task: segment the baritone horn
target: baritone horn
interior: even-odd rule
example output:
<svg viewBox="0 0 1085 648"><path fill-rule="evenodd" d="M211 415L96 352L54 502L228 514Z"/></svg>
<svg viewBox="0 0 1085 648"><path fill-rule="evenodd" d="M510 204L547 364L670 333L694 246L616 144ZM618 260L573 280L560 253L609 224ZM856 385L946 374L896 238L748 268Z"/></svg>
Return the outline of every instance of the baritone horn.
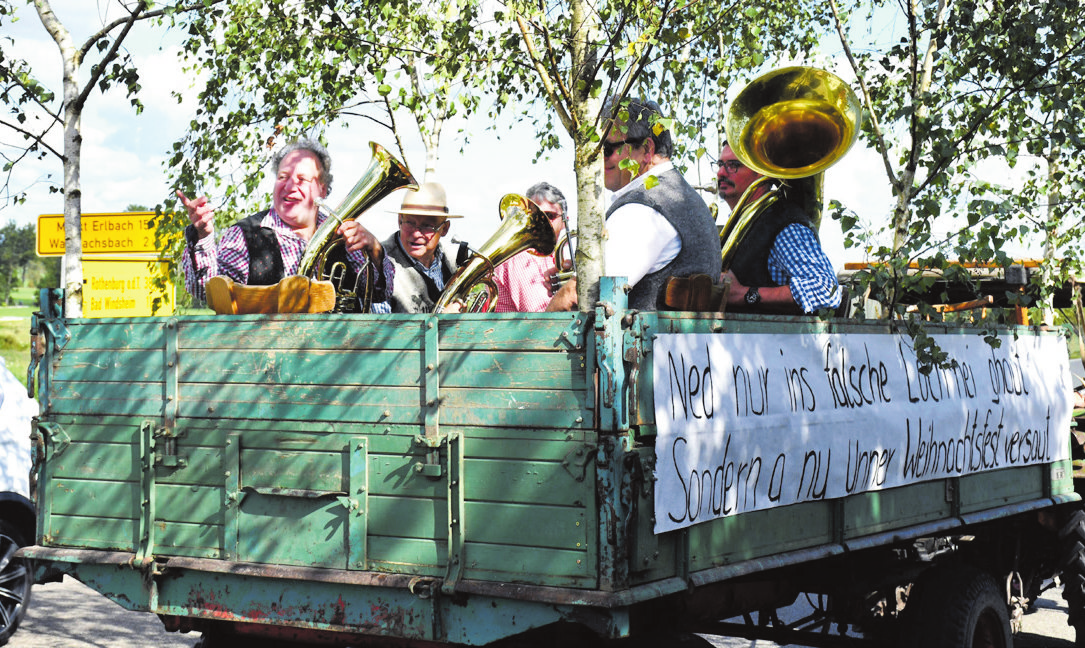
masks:
<svg viewBox="0 0 1085 648"><path fill-rule="evenodd" d="M559 237L554 250L555 272L551 280L551 286L552 292L556 292L567 282L576 275L575 246L573 242L577 235L576 231L570 230L564 213L562 217L565 228Z"/></svg>
<svg viewBox="0 0 1085 648"><path fill-rule="evenodd" d="M842 79L826 71L808 67L788 67L767 73L750 82L735 99L729 109L725 126L728 143L738 159L746 166L764 176L746 190L720 232L724 270L728 269L738 245L757 218L785 192L800 203L812 219L815 229L820 225L823 198L824 172L842 157L857 139L861 116L861 105L856 95ZM770 184L778 185L755 197Z"/></svg>
<svg viewBox="0 0 1085 648"><path fill-rule="evenodd" d="M407 168L379 144L371 141L372 159L370 165L338 207L329 212L329 216L316 231L307 246L296 273L316 280L330 281L335 286L336 300L335 312L370 312L376 285L383 276L382 270L371 260L367 261L364 272L355 272L348 263L344 240L336 231L343 222L354 220L371 207L397 189L408 187L417 188L418 183Z"/></svg>
<svg viewBox="0 0 1085 648"><path fill-rule="evenodd" d="M435 305L433 313L443 313L453 301L465 304L460 312L491 312L495 309L498 295L498 289L492 278L494 268L521 251L530 250L539 255L545 256L554 253L556 238L548 218L535 203L518 194L507 194L499 202L499 211L502 221L495 233L452 275Z"/></svg>

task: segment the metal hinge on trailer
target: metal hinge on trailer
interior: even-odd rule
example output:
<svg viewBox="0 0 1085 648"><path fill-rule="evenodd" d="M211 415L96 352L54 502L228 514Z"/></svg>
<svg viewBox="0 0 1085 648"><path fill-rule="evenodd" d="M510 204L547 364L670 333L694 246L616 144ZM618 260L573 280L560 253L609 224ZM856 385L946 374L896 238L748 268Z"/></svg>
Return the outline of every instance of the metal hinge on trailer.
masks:
<svg viewBox="0 0 1085 648"><path fill-rule="evenodd" d="M623 362L627 377L625 382L627 402L627 417L630 424L636 424L639 420L639 397L638 386L640 375L642 359L649 354L651 341L648 333L649 325L641 314L632 310L625 318L626 332L623 336Z"/></svg>
<svg viewBox="0 0 1085 648"><path fill-rule="evenodd" d="M41 336L43 331L48 333L48 339L52 340L55 354L61 352L71 338L71 333L64 324L62 312L62 297L60 291L49 289L42 289L40 299L42 310L31 315L31 356L27 371L27 391L30 398L35 398L35 375L38 367L46 351L45 341ZM45 393L46 399L49 394Z"/></svg>
<svg viewBox="0 0 1085 648"><path fill-rule="evenodd" d="M148 448L153 458L151 465L172 468L182 468L187 466L187 457L178 453L177 444L177 439L185 433L159 425L153 420L143 420L141 424L141 434L149 441Z"/></svg>

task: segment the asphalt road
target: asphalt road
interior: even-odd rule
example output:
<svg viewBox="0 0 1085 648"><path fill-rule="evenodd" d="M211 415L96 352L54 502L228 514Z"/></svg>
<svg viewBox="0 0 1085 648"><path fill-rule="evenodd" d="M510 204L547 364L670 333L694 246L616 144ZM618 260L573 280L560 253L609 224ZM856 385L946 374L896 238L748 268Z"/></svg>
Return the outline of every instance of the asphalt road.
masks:
<svg viewBox="0 0 1085 648"><path fill-rule="evenodd" d="M33 586L30 607L22 624L8 644L9 648L191 648L200 638L199 633L182 634L167 632L155 614L129 611L75 580L67 577L61 582Z"/></svg>
<svg viewBox="0 0 1085 648"><path fill-rule="evenodd" d="M155 614L128 611L73 579L65 578L63 582L35 586L29 611L21 627L8 644L11 648L190 648L200 639L197 633L182 634L166 632ZM1024 617L1024 631L1015 638L1015 648L1074 648L1073 631L1066 623L1066 604L1055 590L1048 590L1038 602L1036 610ZM717 648L770 648L778 645L772 642L716 637L707 637Z"/></svg>

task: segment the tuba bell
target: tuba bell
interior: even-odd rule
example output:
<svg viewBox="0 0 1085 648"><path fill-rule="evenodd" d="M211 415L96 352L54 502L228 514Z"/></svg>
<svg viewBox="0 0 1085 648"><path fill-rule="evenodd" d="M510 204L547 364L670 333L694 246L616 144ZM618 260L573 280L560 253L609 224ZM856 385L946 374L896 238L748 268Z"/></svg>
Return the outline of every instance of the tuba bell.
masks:
<svg viewBox="0 0 1085 648"><path fill-rule="evenodd" d="M556 238L548 218L535 203L520 195L507 193L499 202L499 211L502 221L495 233L461 266L449 280L434 307L433 313L443 312L452 302L460 301L466 305L461 312L492 312L496 306L498 290L492 279L493 270L498 265L524 250L533 250L536 254L544 256L554 253Z"/></svg>
<svg viewBox="0 0 1085 648"><path fill-rule="evenodd" d="M787 191L811 214L815 229L820 225L823 196L824 172L846 153L857 138L861 115L861 104L851 89L842 79L826 71L808 67L788 67L767 73L750 82L731 104L725 126L728 143L738 159L747 167L764 176L746 190L720 230L723 269L727 270L737 247L758 217Z"/></svg>
<svg viewBox="0 0 1085 648"><path fill-rule="evenodd" d="M397 160L380 145L371 141L372 159L370 165L338 207L329 212L329 216L316 231L307 246L296 273L311 279L329 281L334 285L336 296L334 312L370 312L378 276L382 277L382 271L371 260L366 263L367 271L355 273L348 263L343 237L337 234L337 230L343 222L356 219L368 209L397 189L417 186L417 182L406 166Z"/></svg>

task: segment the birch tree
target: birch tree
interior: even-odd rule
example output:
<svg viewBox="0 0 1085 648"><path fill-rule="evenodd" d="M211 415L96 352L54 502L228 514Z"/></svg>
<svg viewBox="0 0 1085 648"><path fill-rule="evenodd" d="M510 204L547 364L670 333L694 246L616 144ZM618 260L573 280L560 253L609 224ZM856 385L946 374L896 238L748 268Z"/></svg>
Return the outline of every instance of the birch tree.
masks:
<svg viewBox="0 0 1085 648"><path fill-rule="evenodd" d="M671 106L674 112L662 125L675 129L681 151L701 148L701 132L717 113L737 66L756 65L779 55L801 56L815 45L817 31L829 24L827 14L815 15L806 3L768 2L752 8L736 3L618 1L594 4L581 0L549 3L437 0L419 5L392 1L334 2L237 2L199 16L189 27L192 66L207 75L192 133L175 147L173 166L180 186L205 180L238 190L225 196L219 218L234 219L239 215L239 196L252 197L268 139L285 133L322 132L331 124L359 118L401 133L400 111L407 111L425 139L431 170L442 123L450 114L486 110L491 117L510 112L534 120L539 152L559 146L559 128L573 140L579 237L577 259L581 308L592 309L602 268L603 198L601 143L608 125L600 113L604 97L642 95ZM230 158L245 170L239 182L227 183L219 171Z"/></svg>
<svg viewBox="0 0 1085 648"><path fill-rule="evenodd" d="M197 5L165 4L156 9L147 0L115 3L121 17L103 24L82 42L77 42L69 29L56 15L49 0L32 0L37 16L56 45L62 61L61 87L58 91L49 89L25 60L16 57L17 45L10 37L0 47L0 99L8 108L8 117L0 120L0 130L5 138L5 193L10 192L10 171L23 159L50 156L56 158L63 166L63 186L49 188L64 193L65 252L62 261L62 286L65 290L65 314L77 318L82 314L82 271L80 158L82 149L81 118L85 106L95 92L104 92L115 86L124 88L137 115L142 109L139 99L139 73L122 45L137 22L163 19L181 12L216 4L223 0L208 0ZM15 18L15 8L9 0L0 0L0 25ZM18 202L26 197L17 191L10 199ZM61 145L56 147L56 131L60 131Z"/></svg>
<svg viewBox="0 0 1085 648"><path fill-rule="evenodd" d="M856 219L838 208L836 216L852 229L847 244L866 245L879 265L863 279L889 301L891 314L903 314L902 295L926 290L933 279L908 272L909 262L935 271L953 283L967 283L970 279L958 261L1008 266L1012 261L1012 248L1038 243L1045 246L1047 286L1081 268L1081 246L1070 244L1082 234L1082 204L1073 198L1082 170L1082 61L1084 53L1080 2L1028 0L1009 3L942 0L873 4L884 13L898 7L905 28L899 41L886 48L853 52L850 36L861 22L872 23L874 14L842 10L834 4L839 33L869 109L865 137L880 154L895 197L888 224L890 236L878 242L853 227Z"/></svg>

